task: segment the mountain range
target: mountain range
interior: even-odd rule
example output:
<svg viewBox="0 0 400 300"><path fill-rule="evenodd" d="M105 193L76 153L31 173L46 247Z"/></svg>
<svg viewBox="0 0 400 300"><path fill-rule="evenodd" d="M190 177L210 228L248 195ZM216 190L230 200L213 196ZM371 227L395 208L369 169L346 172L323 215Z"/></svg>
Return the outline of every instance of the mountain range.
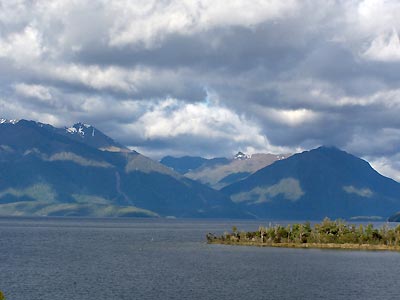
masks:
<svg viewBox="0 0 400 300"><path fill-rule="evenodd" d="M396 212L400 210L400 184L392 179L383 176L373 169L368 162L334 147L320 147L316 149L296 154L284 160L278 161L271 165L256 172L245 179L228 186L221 190L243 209L261 218L296 219L320 219L328 216L332 218L360 219L385 219Z"/></svg>
<svg viewBox="0 0 400 300"><path fill-rule="evenodd" d="M400 220L400 183L379 174L366 161L334 147L323 147L295 154L258 154L248 155L239 151L233 158L165 157L159 163L115 141L90 124L78 123L70 127L57 128L51 125L33 121L0 119L0 215L15 216L80 216L103 217L178 217L298 219L342 218L360 220Z"/></svg>
<svg viewBox="0 0 400 300"><path fill-rule="evenodd" d="M94 216L189 217L243 217L244 215L225 195L199 183L189 179L150 159L117 143L90 125L78 123L71 127L57 128L50 125L32 121L9 121L2 119L0 123L0 215L81 216Z"/></svg>
<svg viewBox="0 0 400 300"><path fill-rule="evenodd" d="M219 158L206 159L201 157L194 157L186 156L177 158L169 156L163 158L160 162L183 175L187 177L205 184L215 189L219 189L246 178L258 170L270 165L276 161L284 159L290 156L292 154L268 154L260 153L249 155L242 152L239 152L230 159L221 157Z"/></svg>

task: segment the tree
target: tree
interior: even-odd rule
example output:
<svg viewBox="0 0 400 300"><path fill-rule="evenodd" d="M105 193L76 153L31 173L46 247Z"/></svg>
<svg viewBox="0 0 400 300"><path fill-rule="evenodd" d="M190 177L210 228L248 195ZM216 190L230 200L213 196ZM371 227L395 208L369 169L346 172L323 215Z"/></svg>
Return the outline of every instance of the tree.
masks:
<svg viewBox="0 0 400 300"><path fill-rule="evenodd" d="M210 233L209 232L206 236L207 241L210 242L211 242L217 238L215 235L216 234ZM0 299L1 300L1 297Z"/></svg>
<svg viewBox="0 0 400 300"><path fill-rule="evenodd" d="M235 236L236 234L237 236L238 230L236 226L232 226L232 232Z"/></svg>
<svg viewBox="0 0 400 300"><path fill-rule="evenodd" d="M0 291L0 300L6 300L6 299L2 291Z"/></svg>
<svg viewBox="0 0 400 300"><path fill-rule="evenodd" d="M288 228L282 227L284 226L279 226L279 227L277 231L277 232L279 236L280 242L284 241L286 242L288 238L289 234L289 233L287 229Z"/></svg>
<svg viewBox="0 0 400 300"><path fill-rule="evenodd" d="M259 236L262 243L264 242L264 237L266 236L266 232L267 232L266 228L262 226L260 226L258 230L259 232Z"/></svg>

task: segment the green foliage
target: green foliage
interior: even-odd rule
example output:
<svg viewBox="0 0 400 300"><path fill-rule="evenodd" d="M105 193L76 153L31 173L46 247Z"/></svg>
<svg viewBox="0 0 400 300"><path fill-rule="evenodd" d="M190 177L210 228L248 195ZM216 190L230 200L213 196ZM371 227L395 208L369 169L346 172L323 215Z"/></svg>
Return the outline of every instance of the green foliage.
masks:
<svg viewBox="0 0 400 300"><path fill-rule="evenodd" d="M0 300L6 300L6 299L2 291L0 291Z"/></svg>
<svg viewBox="0 0 400 300"><path fill-rule="evenodd" d="M345 244L362 244L377 245L400 246L400 225L392 229L386 224L379 228L375 228L371 223L366 226L361 225L357 226L353 224L348 224L342 220L333 221L326 217L322 222L313 226L308 222L301 224L294 224L284 227L280 225L270 225L267 227L260 226L256 232L238 232L238 230L234 225L232 234L225 233L222 237L216 239L229 239L233 241L267 243L293 243L297 244L308 243L322 243Z"/></svg>

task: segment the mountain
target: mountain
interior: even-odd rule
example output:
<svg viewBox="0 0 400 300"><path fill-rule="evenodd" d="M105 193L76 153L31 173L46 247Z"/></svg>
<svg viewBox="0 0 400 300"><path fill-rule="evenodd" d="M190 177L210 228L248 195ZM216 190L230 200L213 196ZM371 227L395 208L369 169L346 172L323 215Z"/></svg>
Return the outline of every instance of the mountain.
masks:
<svg viewBox="0 0 400 300"><path fill-rule="evenodd" d="M248 176L262 168L267 166L278 160L284 159L290 156L289 154L281 154L277 155L273 154L264 154L262 153L250 155L240 152L239 152L231 159L227 159L218 163L210 164L205 164L195 169L190 170L184 175L187 177L199 181L212 187L215 189L220 189L228 185L248 177Z"/></svg>
<svg viewBox="0 0 400 300"><path fill-rule="evenodd" d="M382 219L400 220L400 184L376 172L366 161L333 147L323 147L290 156L266 154L247 155L239 152L233 159L208 159L189 157L181 159L167 158L163 161L168 167L123 146L92 126L78 123L71 127L59 128L33 121L0 119L0 215L81 216L168 217L226 217L235 218L252 217L282 219L320 219L326 216L331 218ZM220 192L186 177L190 176L215 186L226 185ZM178 170L186 176L180 174L172 169Z"/></svg>
<svg viewBox="0 0 400 300"><path fill-rule="evenodd" d="M115 152L124 151L126 152L130 150L122 145L116 142L112 139L91 125L82 123L79 122L70 127L66 127L62 129L56 130L61 134L63 134L67 136L76 141L81 142L93 147L97 148L101 150L105 150Z"/></svg>
<svg viewBox="0 0 400 300"><path fill-rule="evenodd" d="M203 167L210 167L221 164L225 164L229 162L229 160L225 158L218 158L208 159L200 157L186 156L177 158L171 156L167 156L161 159L160 163L168 167L181 174L184 174L193 170Z"/></svg>
<svg viewBox="0 0 400 300"><path fill-rule="evenodd" d="M221 190L242 207L258 217L281 219L320 219L327 216L331 218L345 218L349 219L378 218L386 219L391 215L400 210L400 184L392 179L382 176L365 161L350 154L333 147L321 147L313 150L294 155L286 159L277 161L271 165L260 170L241 181L231 184Z"/></svg>
<svg viewBox="0 0 400 300"><path fill-rule="evenodd" d="M400 222L400 212L398 212L388 218L388 221L391 222Z"/></svg>
<svg viewBox="0 0 400 300"><path fill-rule="evenodd" d="M50 125L32 121L0 119L0 215L88 216L131 216L152 217L163 216L186 217L240 217L244 216L226 196L208 187L184 177L159 163L152 160L115 142L94 127L80 123L68 128L56 128ZM115 151L118 147L122 151Z"/></svg>

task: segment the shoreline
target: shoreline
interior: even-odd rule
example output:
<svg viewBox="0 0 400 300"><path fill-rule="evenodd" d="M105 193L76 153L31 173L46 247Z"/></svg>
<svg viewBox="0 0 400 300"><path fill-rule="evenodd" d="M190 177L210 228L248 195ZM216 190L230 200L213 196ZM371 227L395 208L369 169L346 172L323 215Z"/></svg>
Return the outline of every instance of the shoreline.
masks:
<svg viewBox="0 0 400 300"><path fill-rule="evenodd" d="M236 245L266 247L295 248L304 248L356 250L400 251L400 225L391 229L387 223L379 228L374 228L373 224L363 225L348 224L342 220L337 220L333 221L328 218L324 218L323 222L311 225L309 221L302 224L294 224L283 226L277 224L273 226L271 224L267 227L261 226L255 231L240 231L234 225L231 232L225 232L221 237L209 232L206 236L207 242L211 244Z"/></svg>
<svg viewBox="0 0 400 300"><path fill-rule="evenodd" d="M215 239L206 243L209 244L230 245L237 246L248 246L265 247L288 248L311 249L332 249L355 250L359 250L382 251L400 251L400 246L377 245L365 244L356 244L346 243L342 244L330 243L277 243L264 243L249 241L240 242L230 241L226 241Z"/></svg>

